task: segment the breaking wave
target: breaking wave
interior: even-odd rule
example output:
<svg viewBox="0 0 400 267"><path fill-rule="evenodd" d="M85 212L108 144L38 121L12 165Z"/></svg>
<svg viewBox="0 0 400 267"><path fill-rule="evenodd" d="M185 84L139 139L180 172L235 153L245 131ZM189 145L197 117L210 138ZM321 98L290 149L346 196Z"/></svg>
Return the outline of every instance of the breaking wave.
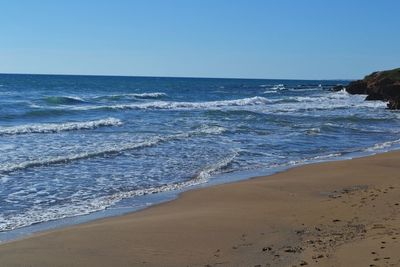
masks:
<svg viewBox="0 0 400 267"><path fill-rule="evenodd" d="M128 93L109 95L99 96L92 98L95 99L104 99L117 100L126 98L141 99L156 99L165 97L169 96L165 93L161 92L151 92L149 93Z"/></svg>
<svg viewBox="0 0 400 267"><path fill-rule="evenodd" d="M400 145L400 139L397 140L389 141L388 141L376 144L371 147L365 149L364 151L369 152L377 151L386 150L394 146L396 146Z"/></svg>
<svg viewBox="0 0 400 267"><path fill-rule="evenodd" d="M21 214L15 214L8 216L0 216L0 232L11 230L41 222L50 221L69 217L85 215L98 211L103 210L111 206L124 199L159 193L163 192L174 191L198 185L207 182L212 174L228 165L238 154L238 152L234 152L233 154L225 158L213 165L207 167L196 176L189 180L181 182L141 189L136 189L129 191L119 192L109 196L105 196L82 203L77 206L74 205L56 206L48 208L45 213L43 210L33 208Z"/></svg>
<svg viewBox="0 0 400 267"><path fill-rule="evenodd" d="M158 98L167 96L167 94L166 93L158 92L154 92L152 93L137 93L127 94L128 96L132 96L138 98Z"/></svg>
<svg viewBox="0 0 400 267"><path fill-rule="evenodd" d="M0 135L15 135L35 133L53 133L65 131L80 130L94 129L99 127L110 126L118 126L122 125L121 120L113 118L103 119L90 121L80 122L51 123L41 124L32 124L16 126L8 127L0 127Z"/></svg>
<svg viewBox="0 0 400 267"><path fill-rule="evenodd" d="M208 166L201 171L199 173L196 177L196 180L206 180L211 177L214 173L222 169L227 167L239 154L239 152L238 151L234 151L232 154L209 166Z"/></svg>
<svg viewBox="0 0 400 267"><path fill-rule="evenodd" d="M71 96L51 96L44 98L45 102L52 105L68 105L81 104L86 103L86 101L79 97Z"/></svg>
<svg viewBox="0 0 400 267"><path fill-rule="evenodd" d="M258 96L240 99L228 100L215 101L199 102L187 102L165 101L159 101L142 103L128 104L113 105L91 106L74 107L71 109L80 110L106 109L201 109L216 108L230 106L238 106L261 105L272 102L266 98Z"/></svg>
<svg viewBox="0 0 400 267"><path fill-rule="evenodd" d="M239 99L214 101L196 102L162 101L156 101L136 103L105 105L84 105L53 108L51 110L77 111L98 110L126 110L130 109L137 110L172 110L205 109L214 109L234 107L252 107L263 106L262 112L294 112L308 110L320 110L339 109L355 107L378 108L385 107L387 103L380 101L364 101L365 96L361 95L351 95L346 92L333 92L326 94L320 94L309 96L293 96L281 98L266 98L261 96L257 96ZM39 107L47 109L46 107Z"/></svg>
<svg viewBox="0 0 400 267"><path fill-rule="evenodd" d="M0 166L0 174L7 174L11 172L37 167L46 166L57 164L64 164L75 161L110 155L115 155L126 151L153 146L165 142L182 139L189 138L193 136L204 134L220 134L227 130L223 127L213 126L210 127L204 126L196 130L184 133L180 133L172 135L162 136L155 136L143 141L134 142L107 147L90 152L85 152L63 156L59 156L46 158L18 163L7 163Z"/></svg>

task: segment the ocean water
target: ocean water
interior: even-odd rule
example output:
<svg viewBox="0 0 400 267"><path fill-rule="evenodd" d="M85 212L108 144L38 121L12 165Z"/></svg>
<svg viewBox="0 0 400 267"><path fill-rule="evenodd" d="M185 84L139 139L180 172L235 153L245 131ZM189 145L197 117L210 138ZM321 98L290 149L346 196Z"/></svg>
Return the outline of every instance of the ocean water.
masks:
<svg viewBox="0 0 400 267"><path fill-rule="evenodd" d="M392 149L399 144L400 122L399 113L387 110L384 102L366 102L363 96L352 96L343 91L337 92L329 91L332 86L346 81L315 81L175 78L24 75L0 75L0 232L8 232L34 224L87 214L111 208L126 199L139 202L145 195L177 190L184 190L196 185L209 183L219 175L245 171L288 167L309 162L330 160L354 153L371 153Z"/></svg>

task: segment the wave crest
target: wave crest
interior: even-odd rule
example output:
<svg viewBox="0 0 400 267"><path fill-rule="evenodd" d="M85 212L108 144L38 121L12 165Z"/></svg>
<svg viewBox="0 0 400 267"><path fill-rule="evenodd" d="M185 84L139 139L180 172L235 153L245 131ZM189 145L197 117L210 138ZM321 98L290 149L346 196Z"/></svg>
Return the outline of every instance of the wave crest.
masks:
<svg viewBox="0 0 400 267"><path fill-rule="evenodd" d="M44 101L52 105L68 105L81 104L86 103L86 101L79 97L71 96L51 96L44 98Z"/></svg>
<svg viewBox="0 0 400 267"><path fill-rule="evenodd" d="M94 97L93 99L97 100L100 99L104 99L117 100L126 98L141 99L155 99L162 98L168 96L166 93L160 92L148 92L146 93L126 93L110 95L106 95Z"/></svg>
<svg viewBox="0 0 400 267"><path fill-rule="evenodd" d="M8 163L0 166L0 175L30 168L53 165L56 164L65 164L74 161L81 160L110 155L116 155L126 151L148 147L154 146L161 143L176 140L188 138L203 134L213 134L217 135L224 132L226 128L215 126L203 126L196 130L184 133L180 133L172 135L162 136L155 136L143 141L134 142L107 147L90 152L79 153L63 156L57 156L49 158L27 161L19 163Z"/></svg>
<svg viewBox="0 0 400 267"><path fill-rule="evenodd" d="M200 102L187 102L165 101L158 101L142 103L113 105L91 106L75 107L72 109L79 110L107 109L200 109L217 108L229 106L243 106L260 105L270 103L270 102L267 98L256 96L255 97L239 99L229 100L212 101Z"/></svg>
<svg viewBox="0 0 400 267"><path fill-rule="evenodd" d="M64 131L81 130L94 129L99 127L110 126L118 126L122 125L121 120L114 118L108 118L99 120L80 122L52 123L44 124L33 124L16 126L6 127L0 127L0 135L14 135L36 133L55 133Z"/></svg>
<svg viewBox="0 0 400 267"><path fill-rule="evenodd" d="M212 165L208 166L201 171L199 173L195 178L197 180L207 180L211 175L220 170L225 168L234 161L234 160L239 154L239 152L238 151L234 151L232 154L224 158Z"/></svg>
<svg viewBox="0 0 400 267"><path fill-rule="evenodd" d="M139 93L125 94L128 96L132 96L136 98L158 98L167 96L167 94L162 92L155 92L151 93Z"/></svg>

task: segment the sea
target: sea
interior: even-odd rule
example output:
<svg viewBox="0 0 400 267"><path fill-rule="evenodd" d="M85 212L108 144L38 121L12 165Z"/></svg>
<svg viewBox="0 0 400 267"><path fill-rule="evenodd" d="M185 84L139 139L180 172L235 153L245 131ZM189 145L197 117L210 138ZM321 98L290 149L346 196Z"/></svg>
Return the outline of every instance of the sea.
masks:
<svg viewBox="0 0 400 267"><path fill-rule="evenodd" d="M349 81L186 78L92 76L0 74L0 241L6 240L49 228L118 214L141 208L173 198L179 193L192 188L247 178L308 163L352 158L397 149L400 143L400 113L386 109L386 102L364 101L365 96L332 91L333 86Z"/></svg>

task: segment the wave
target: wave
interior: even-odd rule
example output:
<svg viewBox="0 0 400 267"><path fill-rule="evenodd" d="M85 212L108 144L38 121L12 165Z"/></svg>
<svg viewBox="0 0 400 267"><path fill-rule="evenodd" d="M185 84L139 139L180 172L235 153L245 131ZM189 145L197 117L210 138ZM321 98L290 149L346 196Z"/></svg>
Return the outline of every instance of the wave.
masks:
<svg viewBox="0 0 400 267"><path fill-rule="evenodd" d="M305 133L308 135L318 135L321 131L321 129L317 127L313 128L312 128L305 130Z"/></svg>
<svg viewBox="0 0 400 267"><path fill-rule="evenodd" d="M332 92L307 96L295 96L272 99L268 99L261 96L257 96L239 99L197 102L161 101L141 102L123 104L93 105L82 105L55 107L46 107L42 106L37 109L35 114L39 111L43 112L43 110L48 111L43 114L60 111L66 112L98 110L188 110L200 110L229 108L240 107L245 107L255 112L265 113L278 112L290 113L295 112L300 115L299 111L306 111L329 110L350 108L354 107L361 108L379 108L386 107L386 103L381 101L364 101L364 96L356 95L351 95L344 91ZM257 107L262 105L262 109Z"/></svg>
<svg viewBox="0 0 400 267"><path fill-rule="evenodd" d="M136 98L158 98L167 96L167 94L162 92L155 92L151 93L137 93L127 94L128 96L132 96Z"/></svg>
<svg viewBox="0 0 400 267"><path fill-rule="evenodd" d="M265 94L277 93L277 90L267 90L262 93Z"/></svg>
<svg viewBox="0 0 400 267"><path fill-rule="evenodd" d="M317 91L320 91L324 89L321 87L315 86L317 87L299 87L287 89L290 91L297 92Z"/></svg>
<svg viewBox="0 0 400 267"><path fill-rule="evenodd" d="M87 104L95 100L107 99L116 100L125 98L144 99L156 99L168 96L167 94L162 92L147 92L145 93L130 93L110 95L104 95L92 97L88 97L84 99L80 97L76 96L48 96L43 99L47 104L54 105L68 105Z"/></svg>
<svg viewBox="0 0 400 267"><path fill-rule="evenodd" d="M164 192L175 191L205 183L208 181L209 176L204 176L198 175L192 179L182 182L157 186L141 189L136 189L128 191L116 193L110 196L105 196L82 203L80 205L68 206L59 205L48 208L44 211L39 208L34 208L23 213L15 214L8 216L0 216L0 232L13 230L19 228L39 223L62 219L70 217L86 215L97 211L104 210L114 205L124 199L160 193Z"/></svg>
<svg viewBox="0 0 400 267"><path fill-rule="evenodd" d="M99 127L110 126L118 126L122 125L121 120L113 118L108 118L99 120L80 122L52 123L44 124L33 124L16 126L6 127L0 127L0 136L5 135L15 135L37 133L55 133L64 131L81 130L94 129Z"/></svg>
<svg viewBox="0 0 400 267"><path fill-rule="evenodd" d="M126 151L144 148L154 146L161 143L170 141L183 139L202 134L213 134L217 135L226 131L225 128L217 126L203 126L196 130L185 133L181 133L165 136L155 136L143 141L115 145L111 147L108 147L90 152L86 152L75 154L46 158L18 163L8 163L0 166L0 175L30 168L53 165L56 164L64 164L75 161L111 155L116 155Z"/></svg>
<svg viewBox="0 0 400 267"><path fill-rule="evenodd" d="M85 110L108 109L112 110L117 109L200 109L217 108L229 106L242 106L263 105L272 102L266 98L258 96L255 97L239 99L229 100L212 101L200 102L187 102L165 101L158 101L142 103L129 104L109 105L89 106L75 107L71 107L71 109L76 110Z"/></svg>
<svg viewBox="0 0 400 267"><path fill-rule="evenodd" d="M270 89L275 90L285 90L286 89L284 84L278 84L276 85L275 85Z"/></svg>
<svg viewBox="0 0 400 267"><path fill-rule="evenodd" d="M351 95L346 92L330 92L330 93L321 95L309 96L305 96L291 97L282 99L275 101L275 104L270 106L270 108L266 111L283 112L291 112L325 110L343 109L350 108L381 108L386 107L386 103L381 101L364 101L365 96L359 95Z"/></svg>
<svg viewBox="0 0 400 267"><path fill-rule="evenodd" d="M50 97L45 97L44 100L46 102L49 104L54 105L67 105L82 104L87 103L85 100L79 97L71 96L48 96Z"/></svg>
<svg viewBox="0 0 400 267"><path fill-rule="evenodd" d="M394 147L400 146L400 139L396 139L398 140L389 141L378 143L370 147L365 148L361 148L349 149L345 151L335 152L328 154L324 154L311 157L297 160L293 160L286 163L281 164L277 164L270 166L273 167L294 166L318 162L322 162L341 157L354 154L359 155L360 153L365 156L365 153L382 152L388 151ZM353 157L349 157L349 159Z"/></svg>
<svg viewBox="0 0 400 267"><path fill-rule="evenodd" d="M42 222L89 214L98 211L111 207L120 201L124 199L165 192L171 191L175 191L194 186L208 182L209 178L215 173L225 168L234 161L239 154L238 150L233 152L232 154L227 156L216 163L206 167L190 180L171 184L160 185L147 188L129 190L129 191L115 193L109 196L105 196L83 202L73 206L68 204L64 205L59 205L48 208L44 211L39 207L35 207L23 213L15 214L4 216L0 216L0 231L7 231ZM370 152L387 148L396 144L400 144L400 140L395 140L377 144L370 148L364 149L360 149L342 152L333 152L329 154L325 154L317 155L312 157L294 160L281 164L272 165L268 167L291 167L316 162L323 162L336 159L350 153L365 152ZM201 132L200 128L197 132ZM221 129L216 132L220 132Z"/></svg>
<svg viewBox="0 0 400 267"><path fill-rule="evenodd" d="M238 152L234 152L233 154L228 156L217 163L206 168L196 176L189 180L172 184L168 184L141 189L136 189L128 191L116 193L110 196L106 196L91 200L78 206L56 206L49 208L47 208L45 212L42 210L33 208L26 212L9 216L0 216L0 231L7 231L31 225L37 223L55 220L70 217L86 215L98 211L103 210L111 206L124 199L159 193L164 192L181 190L185 188L196 186L207 182L213 173L227 166L238 154Z"/></svg>
<svg viewBox="0 0 400 267"><path fill-rule="evenodd" d="M121 94L107 95L94 97L93 99L107 99L116 100L125 98L144 99L156 99L165 97L169 96L165 93L161 92L148 92L146 93L129 93Z"/></svg>
<svg viewBox="0 0 400 267"><path fill-rule="evenodd" d="M299 166L306 164L321 162L328 161L332 159L337 158L349 153L354 152L352 151L350 152L335 152L328 154L323 154L315 156L293 160L287 161L289 162L271 164L268 168L280 168L285 167L283 168Z"/></svg>
<svg viewBox="0 0 400 267"><path fill-rule="evenodd" d="M235 158L239 155L239 152L238 151L234 151L232 154L209 166L208 166L201 171L199 173L195 178L195 179L200 180L208 179L210 177L216 172L225 168L230 164L232 163Z"/></svg>
<svg viewBox="0 0 400 267"><path fill-rule="evenodd" d="M78 205L59 205L46 208L45 212L38 207L34 207L23 213L9 215L7 216L0 216L0 232L8 231L24 227L43 222L47 222L71 217L86 215L98 211L104 210L112 206L118 202L124 199L159 193L180 190L184 188L195 186L207 182L206 180L194 179L179 183L163 185L144 189L137 189L129 191L116 193L110 196L101 197Z"/></svg>
<svg viewBox="0 0 400 267"><path fill-rule="evenodd" d="M353 108L386 108L386 103L382 101L365 101L365 96L361 95L352 95L343 90L344 91L334 92L320 93L308 96L295 96L273 99L269 100L269 105L264 110L257 110L262 113L281 112L296 112L297 115L301 115L301 111L317 111Z"/></svg>
<svg viewBox="0 0 400 267"><path fill-rule="evenodd" d="M371 147L364 149L365 152L370 152L384 150L392 147L398 145L400 145L400 139L397 140L389 141L388 141L376 144Z"/></svg>
<svg viewBox="0 0 400 267"><path fill-rule="evenodd" d="M24 227L43 222L47 222L71 217L86 215L98 211L104 210L120 201L124 199L159 193L164 192L180 190L189 187L198 185L207 181L205 180L198 180L195 179L184 182L164 185L142 189L137 189L129 191L116 193L110 196L101 197L78 205L59 205L46 208L46 211L34 207L23 213L9 215L7 216L0 216L0 232L8 231Z"/></svg>

